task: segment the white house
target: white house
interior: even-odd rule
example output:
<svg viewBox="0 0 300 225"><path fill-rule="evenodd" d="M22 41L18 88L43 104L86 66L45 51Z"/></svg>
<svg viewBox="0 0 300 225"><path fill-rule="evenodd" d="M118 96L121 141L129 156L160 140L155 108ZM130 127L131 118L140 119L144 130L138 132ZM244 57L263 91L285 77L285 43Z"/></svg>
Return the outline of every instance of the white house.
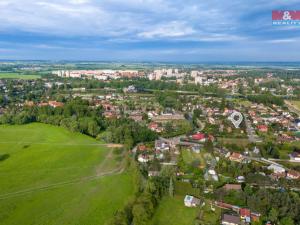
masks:
<svg viewBox="0 0 300 225"><path fill-rule="evenodd" d="M300 161L300 152L294 152L290 154L290 159L293 160Z"/></svg>
<svg viewBox="0 0 300 225"><path fill-rule="evenodd" d="M273 171L275 174L284 173L285 171L286 170L282 167L274 164L270 164L272 165L268 166L268 169Z"/></svg>
<svg viewBox="0 0 300 225"><path fill-rule="evenodd" d="M156 140L155 143L155 148L156 150L164 152L164 151L168 151L170 150L170 146L169 143L165 142L166 141Z"/></svg>
<svg viewBox="0 0 300 225"><path fill-rule="evenodd" d="M186 195L184 199L184 205L187 207L198 207L196 206L200 205L200 199L197 198L193 196L187 195Z"/></svg>
<svg viewBox="0 0 300 225"><path fill-rule="evenodd" d="M149 157L147 155L141 154L138 156L138 161L142 163L145 163L149 161Z"/></svg>

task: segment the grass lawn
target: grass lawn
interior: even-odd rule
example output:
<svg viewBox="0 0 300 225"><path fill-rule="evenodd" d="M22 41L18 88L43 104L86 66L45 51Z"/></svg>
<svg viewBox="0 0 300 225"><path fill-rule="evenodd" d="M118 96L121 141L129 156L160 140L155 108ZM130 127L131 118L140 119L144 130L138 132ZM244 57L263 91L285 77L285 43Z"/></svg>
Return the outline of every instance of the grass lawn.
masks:
<svg viewBox="0 0 300 225"><path fill-rule="evenodd" d="M204 224L208 224L215 225L220 224L221 209L215 207L215 212L211 211L211 205L207 200L204 207L200 209L201 208L191 208L185 207L183 203L184 195L176 195L173 197L166 197L161 201L159 206L156 211L152 220L149 225L195 225L195 219L201 214L201 220Z"/></svg>
<svg viewBox="0 0 300 225"><path fill-rule="evenodd" d="M245 145L249 144L249 140L246 138L225 138L220 137L218 138L218 142L220 142L226 144L235 144L239 146L247 146Z"/></svg>
<svg viewBox="0 0 300 225"><path fill-rule="evenodd" d="M185 163L190 164L195 160L199 160L200 164L200 166L198 167L205 168L206 164L206 161L204 156L203 149L201 151L203 152L197 153L195 153L190 150L186 149L182 151L182 153L183 159Z"/></svg>
<svg viewBox="0 0 300 225"><path fill-rule="evenodd" d="M1 73L0 71L0 79L36 79L42 77L39 75L28 75L16 73Z"/></svg>
<svg viewBox="0 0 300 225"><path fill-rule="evenodd" d="M189 208L184 206L184 196L178 195L177 195L173 197L166 197L161 201L159 206L156 211L154 216L150 224L151 225L193 225L198 212L199 212L199 208Z"/></svg>
<svg viewBox="0 0 300 225"><path fill-rule="evenodd" d="M211 210L211 206L209 202L207 200L206 203L202 210L203 212L201 220L202 222L203 220L204 224L208 224L215 225L220 224L221 210L221 209L217 207L212 207L216 210L214 211Z"/></svg>
<svg viewBox="0 0 300 225"><path fill-rule="evenodd" d="M237 104L239 104L246 107L250 107L253 103L247 100L241 99L234 99L233 101Z"/></svg>
<svg viewBox="0 0 300 225"><path fill-rule="evenodd" d="M292 105L300 111L300 101L290 101Z"/></svg>
<svg viewBox="0 0 300 225"><path fill-rule="evenodd" d="M25 225L82 224L86 225L103 224L111 218L116 210L122 207L133 196L133 176L128 172L117 173L112 171L118 169L120 165L111 150L102 143L82 134L72 133L60 127L35 123L21 126L0 126L0 224L6 225L19 224ZM103 177L101 173L108 173Z"/></svg>

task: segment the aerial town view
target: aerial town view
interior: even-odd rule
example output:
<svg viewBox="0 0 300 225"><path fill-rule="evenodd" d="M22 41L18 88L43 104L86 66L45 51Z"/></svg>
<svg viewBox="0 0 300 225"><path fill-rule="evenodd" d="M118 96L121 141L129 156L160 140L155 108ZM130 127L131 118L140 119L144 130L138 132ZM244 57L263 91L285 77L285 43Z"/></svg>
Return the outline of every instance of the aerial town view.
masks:
<svg viewBox="0 0 300 225"><path fill-rule="evenodd" d="M91 0L41 1L2 0L0 6L0 225L300 225L300 8L299 1L234 0L229 2L211 1L111 0L97 1Z"/></svg>

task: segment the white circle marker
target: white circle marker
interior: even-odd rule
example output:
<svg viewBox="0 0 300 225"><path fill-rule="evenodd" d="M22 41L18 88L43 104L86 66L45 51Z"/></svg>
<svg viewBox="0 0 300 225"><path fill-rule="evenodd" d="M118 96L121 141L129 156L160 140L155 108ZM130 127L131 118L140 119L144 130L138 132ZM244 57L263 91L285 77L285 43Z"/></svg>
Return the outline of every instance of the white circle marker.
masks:
<svg viewBox="0 0 300 225"><path fill-rule="evenodd" d="M229 117L228 119L231 120L231 121L235 127L235 128L239 128L239 126L243 120L243 116L240 112L236 111L234 111Z"/></svg>

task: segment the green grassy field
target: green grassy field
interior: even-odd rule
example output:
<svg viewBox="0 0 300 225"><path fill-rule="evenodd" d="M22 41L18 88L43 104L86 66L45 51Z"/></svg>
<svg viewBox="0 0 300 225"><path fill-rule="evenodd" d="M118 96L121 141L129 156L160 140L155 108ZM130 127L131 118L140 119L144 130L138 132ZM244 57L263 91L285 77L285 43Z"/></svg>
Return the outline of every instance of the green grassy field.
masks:
<svg viewBox="0 0 300 225"><path fill-rule="evenodd" d="M190 164L195 160L199 160L200 164L199 166L202 168L204 168L206 166L205 153L204 154L203 149L201 153L195 153L190 150L186 149L187 150L182 151L183 161L184 159L185 163Z"/></svg>
<svg viewBox="0 0 300 225"><path fill-rule="evenodd" d="M39 75L27 75L16 73L1 73L0 71L0 79L36 79L42 77Z"/></svg>
<svg viewBox="0 0 300 225"><path fill-rule="evenodd" d="M298 109L299 111L300 109L300 101L290 101L292 105Z"/></svg>
<svg viewBox="0 0 300 225"><path fill-rule="evenodd" d="M133 196L133 179L131 173L121 171L121 163L116 158L111 149L102 143L84 135L70 132L62 128L38 123L20 126L0 126L0 224L10 225L14 224L31 225L78 224L82 225L104 224L111 218L116 210L122 207Z"/></svg>
<svg viewBox="0 0 300 225"><path fill-rule="evenodd" d="M151 225L193 225L199 209L195 208L189 208L184 206L184 196L178 195L177 195L172 198L173 197L165 197L161 202L150 224Z"/></svg>
<svg viewBox="0 0 300 225"><path fill-rule="evenodd" d="M221 215L221 210L215 207L214 213L211 209L211 205L209 201L205 201L205 206L202 207L192 208L185 207L183 201L185 195L176 195L173 197L165 197L161 202L150 224L149 225L194 225L197 218L205 224L209 224L213 225L220 224L219 220Z"/></svg>
<svg viewBox="0 0 300 225"><path fill-rule="evenodd" d="M219 137L218 140L218 142L225 144L235 144L239 146L247 146L245 145L249 144L249 140L246 138L225 138Z"/></svg>

